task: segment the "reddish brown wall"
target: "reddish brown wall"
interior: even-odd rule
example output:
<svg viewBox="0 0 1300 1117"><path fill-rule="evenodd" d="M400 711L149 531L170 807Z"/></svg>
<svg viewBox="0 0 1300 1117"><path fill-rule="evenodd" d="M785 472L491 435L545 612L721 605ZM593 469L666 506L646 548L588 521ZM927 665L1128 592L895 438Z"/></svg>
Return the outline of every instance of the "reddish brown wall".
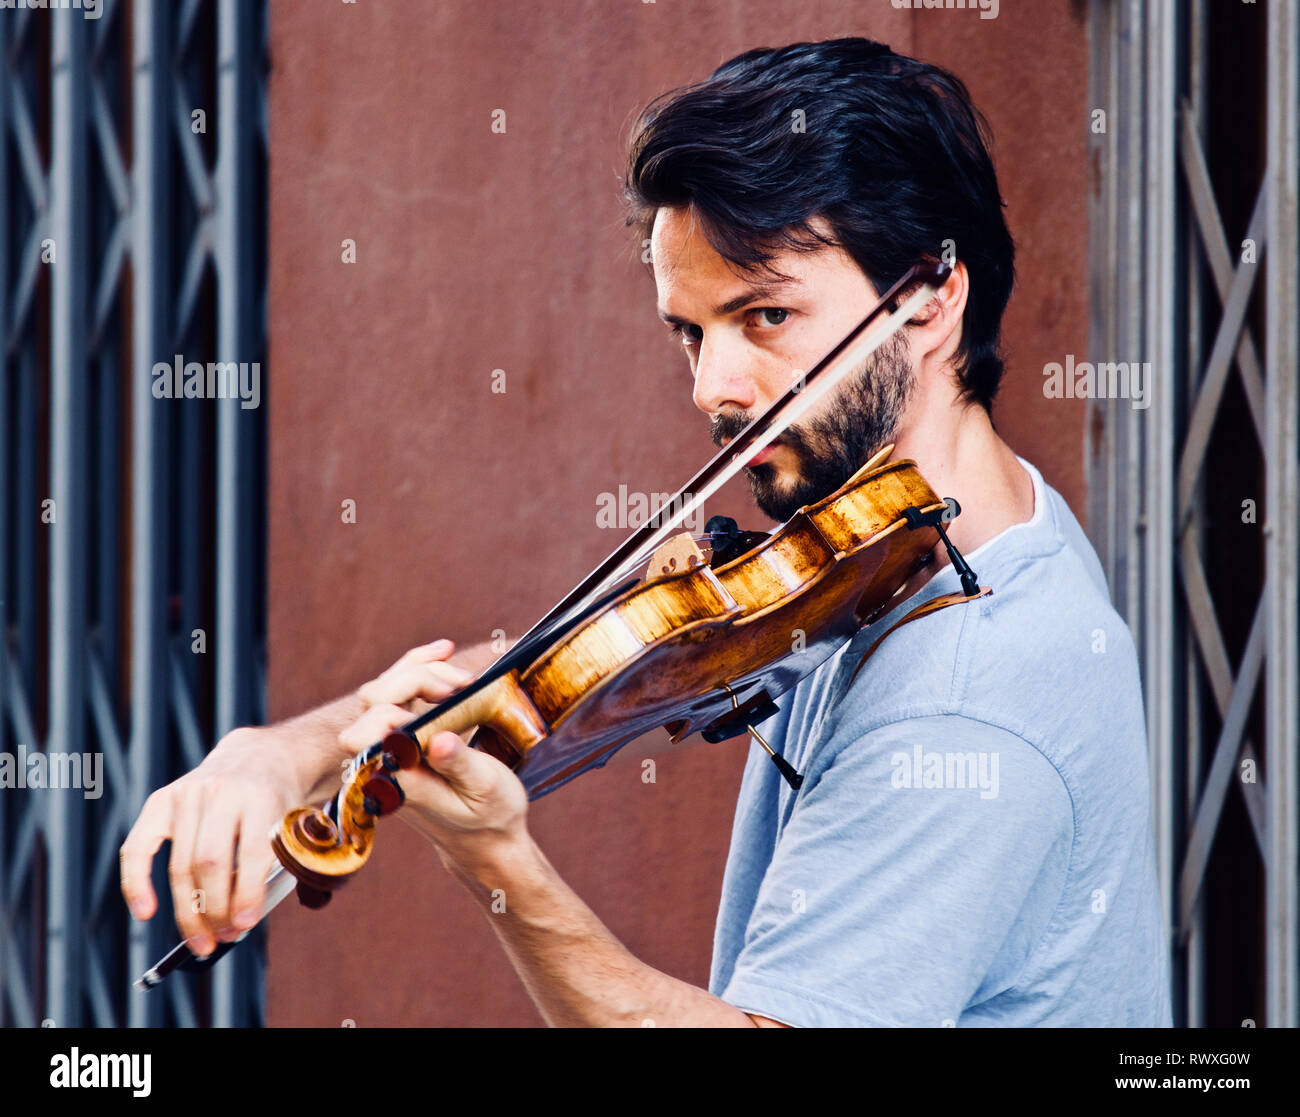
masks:
<svg viewBox="0 0 1300 1117"><path fill-rule="evenodd" d="M633 115L652 94L700 77L744 48L859 33L957 69L992 122L1010 223L1020 245L1019 286L1006 323L1012 365L998 417L1002 431L1082 512L1082 405L1042 399L1041 365L1085 344L1086 31L1068 2L1005 2L996 21L965 11L896 12L886 0L663 0L371 2L273 5L271 103L271 415L270 692L273 717L287 715L356 686L410 646L445 634L466 645L524 628L619 539L594 525L598 492L673 490L710 451L704 418L692 408L685 369L653 313L653 289L618 207L623 142ZM321 915L285 907L271 922L269 1020L277 1025L520 1024L539 1020L484 921L420 839L391 821L370 867ZM712 925L745 745L734 743L660 756L655 785L641 783L642 747L533 808L534 831L557 868L639 958L693 983L707 981ZM340 262L342 239L356 239L357 263ZM507 134L492 134L490 114L506 109ZM341 523L342 501L357 501L357 523ZM506 370L506 394L491 392L492 370Z"/></svg>

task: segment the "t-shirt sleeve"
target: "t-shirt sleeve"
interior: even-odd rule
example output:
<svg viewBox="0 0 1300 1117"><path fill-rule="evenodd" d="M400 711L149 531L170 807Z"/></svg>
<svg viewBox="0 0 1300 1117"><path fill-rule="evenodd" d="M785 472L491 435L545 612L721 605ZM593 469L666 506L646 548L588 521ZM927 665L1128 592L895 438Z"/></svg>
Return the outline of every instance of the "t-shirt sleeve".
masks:
<svg viewBox="0 0 1300 1117"><path fill-rule="evenodd" d="M734 969L721 997L741 1010L797 1026L954 1026L964 1009L1012 986L1061 898L1073 832L1071 798L1056 768L1029 742L1000 728L957 715L908 719L844 741L840 730L823 744L834 759L801 790L765 873Z"/></svg>

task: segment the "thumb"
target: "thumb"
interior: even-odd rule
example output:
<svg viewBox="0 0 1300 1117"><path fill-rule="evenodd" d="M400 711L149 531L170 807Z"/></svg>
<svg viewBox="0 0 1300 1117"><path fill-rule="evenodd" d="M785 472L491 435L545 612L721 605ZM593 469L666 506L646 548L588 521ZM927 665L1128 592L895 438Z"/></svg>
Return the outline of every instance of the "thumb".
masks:
<svg viewBox="0 0 1300 1117"><path fill-rule="evenodd" d="M495 763L492 758L469 747L457 734L444 731L434 735L425 751L425 762L458 792L471 794L485 783L482 767L483 762Z"/></svg>

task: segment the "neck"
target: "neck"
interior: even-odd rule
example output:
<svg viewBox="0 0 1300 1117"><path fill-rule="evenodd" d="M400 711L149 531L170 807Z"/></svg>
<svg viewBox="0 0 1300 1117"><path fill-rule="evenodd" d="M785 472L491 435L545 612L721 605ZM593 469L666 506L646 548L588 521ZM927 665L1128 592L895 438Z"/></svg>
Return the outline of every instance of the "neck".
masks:
<svg viewBox="0 0 1300 1117"><path fill-rule="evenodd" d="M1012 451L995 432L986 411L978 405L965 406L949 401L919 414L909 414L896 437L894 458L912 458L931 487L941 498L954 497L960 505L963 513L948 526L948 536L961 552L970 552L1011 526L1029 520L1034 512L1033 482ZM947 562L941 546L935 556Z"/></svg>

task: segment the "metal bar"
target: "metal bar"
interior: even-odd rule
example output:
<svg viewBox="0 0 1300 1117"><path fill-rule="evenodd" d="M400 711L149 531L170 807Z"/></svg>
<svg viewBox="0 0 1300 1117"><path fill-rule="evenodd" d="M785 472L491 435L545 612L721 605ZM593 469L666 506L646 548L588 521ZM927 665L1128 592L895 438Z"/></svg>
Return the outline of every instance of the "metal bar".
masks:
<svg viewBox="0 0 1300 1117"><path fill-rule="evenodd" d="M127 228L123 221L119 221L115 225L105 246L100 253L99 280L92 304L90 337L92 346L104 353L112 341L107 336L117 324L111 316L117 298L120 293L122 268L128 248ZM96 424L105 430L117 430L116 425L106 422ZM102 209L105 202L101 199L100 204Z"/></svg>
<svg viewBox="0 0 1300 1117"><path fill-rule="evenodd" d="M177 192L195 187L197 264L205 265L218 222L210 216L222 186L222 226L235 250L217 262L220 345L235 333L240 361L258 355L265 324L256 297L255 189L265 122L256 110L265 10L259 0L218 0L216 15L226 29L217 78L227 127L218 184L203 165L203 149L177 114L178 65L203 70L215 47L210 34L177 52L177 19L195 33L203 2L109 1L100 21L86 21L76 9L0 17L0 182L11 191L0 228L0 620L0 749L13 740L64 752L103 749L109 799L96 803L66 792L42 791L0 799L0 840L9 854L0 870L0 1023L112 1024L120 1003L113 877L115 841L150 791L171 776L172 745L200 760L207 733L187 693L207 694L205 685L184 688L173 728L173 644L168 590L181 583L186 628L212 625L203 594L211 493L173 509L176 466L198 481L213 450L206 437L206 404L181 408L152 398L152 366L182 346L206 346L206 320L178 339L172 253L177 251ZM259 661L253 642L252 562L241 558L225 587L217 586L229 644L221 699L245 721L256 715ZM235 546L249 555L260 532L248 470L262 425L235 414L235 443L219 434L228 459L215 501L222 529L233 523ZM127 1001L128 1023L199 1023L189 981L175 984L167 998ZM123 505L119 428L128 413L119 375L128 376L132 417L130 558L113 530ZM249 975L218 997L216 1023L254 1022L256 961L247 950ZM131 737L120 740L118 643L130 647ZM130 930L126 950L147 959L166 932L166 917ZM129 102L132 166L124 165L118 116ZM132 51L129 99L119 99L118 68L128 42ZM33 60L36 20L52 34L51 57ZM32 80L50 65L50 113L32 111L44 103ZM49 713L45 740L36 739L32 704L40 700ZM112 937L92 942L87 931L99 919L113 920ZM127 252L133 257L130 308L121 294ZM180 668L196 685L208 682L187 653ZM165 858L156 865L155 885L165 895ZM49 616L43 593L19 592L48 579ZM51 279L49 320L38 291ZM46 236L58 256L48 264L40 258ZM45 499L53 498L53 523L40 521ZM191 438L181 449L174 436L182 422ZM132 336L125 344L120 331L129 312ZM130 579L118 577L123 561L131 561ZM48 374L43 351L47 332L51 346ZM185 571L170 567L179 549ZM132 626L119 642L118 622Z"/></svg>
<svg viewBox="0 0 1300 1117"><path fill-rule="evenodd" d="M1296 576L1300 542L1297 507L1300 502L1300 468L1297 464L1300 400L1300 287L1294 269L1300 250L1300 14L1293 0L1270 0L1267 13L1267 165L1271 184L1268 214L1270 249L1265 263L1267 291L1265 355L1268 431L1265 447L1266 568L1268 617L1265 723L1269 818L1265 913L1267 1021L1269 1027L1296 1027L1300 1022L1300 979L1298 975L1300 928L1297 893L1297 751L1300 747L1300 633L1300 605Z"/></svg>
<svg viewBox="0 0 1300 1117"><path fill-rule="evenodd" d="M1091 134L1092 156L1102 173L1101 189L1091 202L1091 342L1094 353L1138 354L1142 345L1142 209L1128 200L1142 195L1145 145L1142 104L1145 70L1143 6L1135 0L1092 0L1090 15L1093 42L1090 103L1105 107L1106 131ZM1114 407L1109 401L1093 400L1088 402L1090 442L1088 527L1106 571L1115 608L1124 617L1140 650L1143 644L1144 619L1141 607L1145 529L1141 506L1141 432L1131 409Z"/></svg>
<svg viewBox="0 0 1300 1117"><path fill-rule="evenodd" d="M167 612L167 548L158 543L169 538L169 401L152 397L153 365L170 359L171 227L170 156L170 0L135 0L133 7L133 80L134 288L132 328L132 362L131 681L132 728L128 751L130 775L128 815L137 817L147 795L167 778L169 674ZM137 974L162 949L167 937L165 921L158 916L146 924L132 923L129 933L128 972ZM162 1024L162 1007L155 998L128 996L128 1024L134 1028ZM155 868L153 884L160 897L166 894L167 879L160 862Z"/></svg>
<svg viewBox="0 0 1300 1117"><path fill-rule="evenodd" d="M1235 272L1196 127L1199 114L1185 106L1182 130L1182 166L1201 240L1221 304L1226 306ZM1248 323L1241 331L1236 352L1237 365L1255 429L1262 446L1266 438L1264 408L1264 388L1257 355ZM1195 292L1189 290L1188 305L1197 306L1200 302ZM1192 315L1190 320L1197 321L1198 315Z"/></svg>
<svg viewBox="0 0 1300 1117"><path fill-rule="evenodd" d="M11 330L11 346L16 346L29 336L25 328L30 314L32 301L35 296L42 264L41 242L44 231L40 217L32 224L22 255L17 283L10 312Z"/></svg>
<svg viewBox="0 0 1300 1117"><path fill-rule="evenodd" d="M37 387L43 374L35 358L34 329L29 322L31 314L29 305L15 305L11 307L11 335L9 352L13 354L17 384L16 412L10 432L15 444L14 486L15 500L37 500L44 495L36 492L37 461L39 452ZM13 604L14 648L9 670L16 672L26 695L33 695L36 675L37 594L22 594ZM29 162L23 150L30 149L30 163L24 176L34 211L29 236L31 266L40 268L40 238L47 232L49 187L33 135L16 144L22 162ZM24 516L10 522L15 534L12 581L16 585L35 585L38 575L36 568L36 538L38 530L46 530L34 516ZM30 125L21 93L16 88L10 102L12 125L21 117ZM19 29L30 28L30 13ZM28 290L36 288L34 272ZM34 748L38 743L33 736L29 741ZM16 142L21 137L11 133Z"/></svg>
<svg viewBox="0 0 1300 1117"><path fill-rule="evenodd" d="M89 42L89 58L93 69L97 69L103 61L106 45L111 33L111 28L120 6L119 0L102 0L100 16L93 25ZM68 6L76 7L75 1Z"/></svg>
<svg viewBox="0 0 1300 1117"><path fill-rule="evenodd" d="M104 770L105 786L111 788L125 788L128 783L125 752L117 727L112 692L106 668L96 648L92 647L87 656L88 702L94 727L104 756ZM114 795L103 823L109 832L123 832L135 816L128 817L128 802ZM90 878L93 883L91 891L92 897L97 897L103 890L99 885L99 865L115 853L112 843L104 841L96 854L95 871Z"/></svg>
<svg viewBox="0 0 1300 1117"><path fill-rule="evenodd" d="M1197 653L1190 641L1184 641L1183 671L1186 682L1183 712L1187 738L1182 758L1183 793L1179 811L1180 833L1189 833L1196 808L1196 781L1192 775L1200 771L1204 746L1201 709L1202 688L1197 666ZM1200 138L1195 123L1203 120L1207 94L1208 34L1206 0L1191 0L1187 24L1187 97L1185 104L1182 154L1185 161L1188 138L1200 151ZM1186 975L1184 1009L1188 1026L1203 1026L1205 1017L1205 945L1203 908L1196 908L1185 928ZM1185 398L1194 399L1205 346L1200 313L1187 314L1186 349L1182 387ZM1186 286L1188 307L1199 307L1206 270L1197 249L1196 230L1186 229ZM1204 547L1204 518L1196 514L1186 523L1184 535L1176 542L1179 550L1190 548L1198 559ZM1198 508L1203 507L1204 485L1203 477L1198 485Z"/></svg>
<svg viewBox="0 0 1300 1117"><path fill-rule="evenodd" d="M217 201L215 251L218 279L218 361L247 362L256 358L253 340L255 272L253 209L253 141L257 124L255 59L259 30L252 4L227 0L218 7L218 151L215 178ZM254 417L238 398L217 401L216 676L216 738L253 718L251 647L255 604L252 598L254 531L252 485ZM213 1022L217 1027L253 1024L249 995L253 977L249 961L237 955L213 975Z"/></svg>
<svg viewBox="0 0 1300 1117"><path fill-rule="evenodd" d="M1176 167L1175 140L1177 60L1177 13L1164 4L1145 7L1146 46L1145 131L1146 144L1143 331L1143 358L1152 361L1154 402L1145 415L1144 477L1146 541L1144 557L1144 655L1155 840L1166 928L1173 927L1178 775L1175 742L1179 739L1176 695L1179 672L1174 574L1174 479L1176 407L1179 397L1174 303L1177 289Z"/></svg>
<svg viewBox="0 0 1300 1117"><path fill-rule="evenodd" d="M187 103L183 89L178 82L173 91L173 120L176 140L189 187L201 214L207 214L214 206L212 186L203 157L201 144L191 129L191 105Z"/></svg>
<svg viewBox="0 0 1300 1117"><path fill-rule="evenodd" d="M95 294L87 309L87 377L91 394L86 435L93 458L90 464L87 554L96 558L86 565L87 596L85 665L87 669L90 747L106 761L100 800L80 804L88 842L82 856L94 862L88 875L83 869L77 880L83 913L81 990L95 1027L121 1025L110 990L113 974L104 970L102 945L93 932L104 917L117 924L117 909L106 910L105 903L116 903L117 889L108 890L117 841L128 825L121 796L126 792L115 693L121 667L117 661L122 557L119 538L121 460L118 435L121 421L119 343L108 318L121 293L121 272L127 246L127 209L130 197L123 181L111 183L109 190L100 189L98 176L86 195L88 229L96 230L88 247L97 276L87 276L87 291ZM124 176L110 105L101 81L100 68L105 62L105 25L114 17L107 12L103 23L93 29L87 76L90 99L87 139L87 166Z"/></svg>
<svg viewBox="0 0 1300 1117"><path fill-rule="evenodd" d="M1242 793L1244 802L1252 828L1261 862L1267 857L1267 809L1266 792L1262 783L1258 780L1252 783L1239 782L1238 786ZM1262 765L1251 741L1247 740L1242 745L1240 760L1242 764L1249 763L1254 772L1259 773L1263 771Z"/></svg>
<svg viewBox="0 0 1300 1117"><path fill-rule="evenodd" d="M172 299L171 346L167 354L183 354L198 343L203 325L195 319L205 270L211 256L213 193L211 177L191 125L184 77L173 74L166 113L170 113L171 137L181 161L182 175L172 183L174 211L181 213L189 202L194 212L194 225L185 244L175 244L174 251L185 259L179 290ZM173 644L187 650L194 630L201 628L211 640L211 622L203 595L203 569L209 546L203 534L209 511L206 500L179 500L172 509L172 532L178 541L175 586L179 594L179 622ZM173 427L172 470L177 477L197 478L203 475L204 462L210 455L205 436L202 409L196 406L181 407ZM191 43L200 0L189 0L178 12L173 8L169 58L194 64L198 48ZM194 749L190 749L189 724L179 724L185 767L194 767L202 758L202 737L196 712L191 709ZM188 693L195 693L200 685L198 657L185 653L178 659Z"/></svg>
<svg viewBox="0 0 1300 1117"><path fill-rule="evenodd" d="M39 832L44 829L40 810L34 807L40 800L32 799L34 809L28 810L19 821L11 847L5 852L13 857L15 865L21 866L17 875L11 878L7 905L11 910L15 908L30 867L32 857Z"/></svg>
<svg viewBox="0 0 1300 1117"><path fill-rule="evenodd" d="M1238 345L1259 268L1255 265L1242 264L1234 276L1189 423L1178 463L1178 512L1179 528L1193 501L1196 482L1201 469L1217 412ZM1258 195L1247 236L1262 242L1266 236L1265 215L1265 199L1268 192L1265 185ZM1271 254L1271 246L1264 254Z"/></svg>
<svg viewBox="0 0 1300 1117"><path fill-rule="evenodd" d="M1224 801L1236 767L1242 735L1259 679L1265 644L1267 585L1253 620L1250 634L1211 761L1211 766L1202 789L1180 876L1178 934L1184 937L1189 927L1189 919L1201 887Z"/></svg>
<svg viewBox="0 0 1300 1117"><path fill-rule="evenodd" d="M130 191L127 173L118 147L111 113L103 87L98 80L92 80L90 85L94 134L102 162L114 212L125 216L130 206Z"/></svg>
<svg viewBox="0 0 1300 1117"><path fill-rule="evenodd" d="M94 940L86 943L86 952L88 964L86 968L86 979L83 991L90 1005L93 1026L101 1028L114 1027L118 1022L114 1017L112 997L109 989L104 967Z"/></svg>
<svg viewBox="0 0 1300 1117"><path fill-rule="evenodd" d="M1200 521L1194 515L1177 544L1187 613L1220 718L1226 717L1233 690L1233 673L1215 611L1193 527ZM1189 833L1198 793L1195 776L1200 770L1200 754L1190 748L1193 724L1199 736L1200 706L1191 704L1196 662L1194 649L1188 646L1189 746L1186 761ZM1262 856L1264 852L1264 812L1261 783L1239 783ZM1252 741L1246 738L1241 747L1242 757L1256 757ZM1199 701L1199 684L1194 688ZM1188 1026L1200 1026L1193 1019Z"/></svg>
<svg viewBox="0 0 1300 1117"><path fill-rule="evenodd" d="M44 829L41 811L44 800L28 796L26 806L9 834L5 851L6 861L12 868L12 873L4 882L5 891L0 894L0 906L11 913L18 910L22 889L32 875L33 863L32 858L37 832ZM30 949L31 944L21 942L17 935L6 932L4 937L13 950L7 959L4 980L15 1023L27 1027L36 1026L38 1019L34 994L24 969L23 945ZM29 704L17 671L12 663L8 675L8 690L5 698L17 741L33 742L37 740Z"/></svg>
<svg viewBox="0 0 1300 1117"><path fill-rule="evenodd" d="M176 1020L177 1026L184 1028L196 1028L199 1023L194 998L188 985L182 981L177 981L169 984L168 991L169 995L168 1000Z"/></svg>
<svg viewBox="0 0 1300 1117"><path fill-rule="evenodd" d="M12 515L11 479L8 467L11 451L9 439L10 327L9 309L11 289L9 220L7 213L0 223L0 463L4 464L0 471L0 751L9 752L11 739L8 720L9 628L8 594ZM0 926L0 1006L0 1027L15 1024L7 1007L8 1001L2 990L11 988L9 975L16 960L6 899L11 864L8 856L0 858ZM9 21L0 20L0 188L8 194L9 160L8 90L13 79L8 66ZM11 796L0 794L0 841L9 851ZM20 866L12 864L13 871L20 871Z"/></svg>
<svg viewBox="0 0 1300 1117"><path fill-rule="evenodd" d="M193 32L201 0L184 0L177 22L178 30L177 41L182 44L189 40Z"/></svg>
<svg viewBox="0 0 1300 1117"><path fill-rule="evenodd" d="M48 202L49 185L40 157L40 150L36 138L30 110L24 98L14 96L11 106L12 133L27 188L38 209L44 209Z"/></svg>
<svg viewBox="0 0 1300 1117"><path fill-rule="evenodd" d="M204 756L203 735L200 727L183 655L174 644L170 655L171 667L170 681L167 690L169 704L180 744L185 769L192 769L202 762Z"/></svg>
<svg viewBox="0 0 1300 1117"><path fill-rule="evenodd" d="M1109 311L1119 303L1115 292L1120 278L1114 261L1117 243L1117 208L1114 203L1118 161L1112 133L1088 130L1088 161L1099 179L1088 195L1089 259L1089 345L1091 353L1114 352L1115 319ZM1115 424L1094 398L1087 402L1088 413L1084 443L1084 466L1087 483L1087 528L1108 580L1112 601L1123 616L1116 583L1118 522L1114 514L1116 445ZM1090 105L1105 106L1109 121L1115 114L1116 61L1112 50L1115 7L1093 0L1089 7L1090 68L1088 97Z"/></svg>
<svg viewBox="0 0 1300 1117"><path fill-rule="evenodd" d="M206 244L208 233L208 218L200 220L188 248L179 289L174 300L175 311L172 326L177 342L190 332L195 308L198 300L204 267L207 261L209 250Z"/></svg>
<svg viewBox="0 0 1300 1117"><path fill-rule="evenodd" d="M1117 142L1123 170L1117 204L1123 208L1122 224L1118 230L1117 261L1125 281L1118 315L1120 352L1142 354L1146 346L1143 306L1146 282L1141 245L1145 234L1144 213L1130 200L1142 198L1147 171L1144 126L1147 36L1142 0L1127 0L1121 10L1117 35L1120 51L1120 81L1115 108L1118 115L1123 107ZM1144 557L1149 527L1143 498L1144 458L1143 428L1138 425L1132 409L1111 408L1121 425L1120 508L1124 522L1123 585L1124 613L1140 653L1146 642L1147 621L1143 608L1146 575Z"/></svg>
<svg viewBox="0 0 1300 1117"><path fill-rule="evenodd" d="M1222 716L1231 697L1233 673L1217 619L1212 598L1201 557L1192 532L1187 531L1179 541L1179 553L1183 593L1187 611L1216 704ZM1193 772L1199 769L1190 767Z"/></svg>
<svg viewBox="0 0 1300 1117"><path fill-rule="evenodd" d="M79 11L64 9L52 12L52 163L50 179L51 230L58 255L52 278L50 389L50 489L57 521L49 529L50 576L49 729L47 748L71 752L83 752L86 706L85 697L86 567L89 526L87 459L87 278L90 272L85 186L87 171L87 22ZM47 1015L61 1028L83 1024L82 987L84 975L83 898L78 884L84 858L84 815L73 795L50 792L47 822Z"/></svg>

